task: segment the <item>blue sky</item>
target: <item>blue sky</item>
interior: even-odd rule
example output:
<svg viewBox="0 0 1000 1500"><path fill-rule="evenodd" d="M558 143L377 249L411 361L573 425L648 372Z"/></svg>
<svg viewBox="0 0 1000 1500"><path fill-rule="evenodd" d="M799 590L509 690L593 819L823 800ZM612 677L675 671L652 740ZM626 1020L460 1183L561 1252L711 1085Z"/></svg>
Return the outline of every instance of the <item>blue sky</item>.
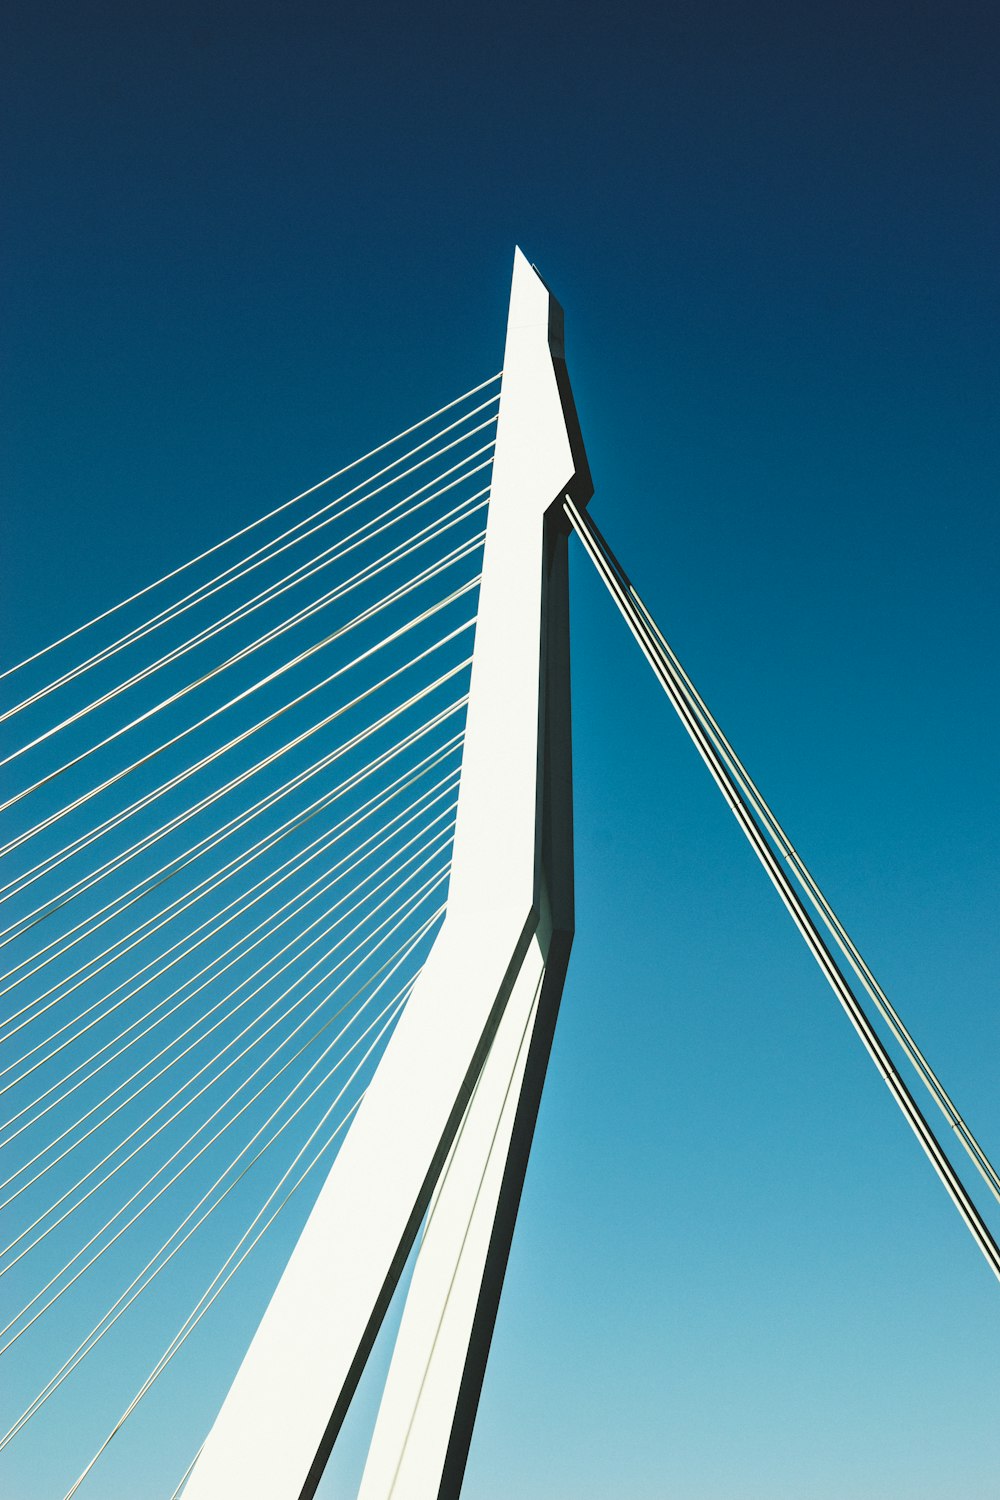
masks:
<svg viewBox="0 0 1000 1500"><path fill-rule="evenodd" d="M997 395L997 15L985 4L556 6L349 8L291 4L12 6L3 66L6 149L4 658L21 657L499 368L512 246L519 242L564 303L571 374L596 485L593 513L885 986L992 1154L999 1155L996 903ZM998 1293L581 555L572 576L579 931L466 1482L470 1498L913 1500L997 1495Z"/></svg>

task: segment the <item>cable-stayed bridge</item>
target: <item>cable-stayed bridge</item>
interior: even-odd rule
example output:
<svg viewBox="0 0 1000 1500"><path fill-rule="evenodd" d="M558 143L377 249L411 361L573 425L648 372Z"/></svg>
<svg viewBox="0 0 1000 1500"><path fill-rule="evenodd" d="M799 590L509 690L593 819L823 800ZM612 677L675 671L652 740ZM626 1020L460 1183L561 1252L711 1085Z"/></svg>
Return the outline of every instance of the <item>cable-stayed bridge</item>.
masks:
<svg viewBox="0 0 1000 1500"><path fill-rule="evenodd" d="M188 1391L190 1449L172 1479L174 1496L304 1497L315 1493L392 1294L419 1246L361 1492L365 1499L459 1493L573 932L572 817L566 553L575 532L863 1044L991 1268L1000 1275L999 1251L963 1180L885 1046L890 1036L994 1197L1000 1184L992 1164L855 946L586 510L592 489L563 354L561 314L539 276L518 256L502 371L5 674L2 913L2 1331L5 1407L0 1452L12 1493L41 1465L46 1494L102 1494L107 1465L131 1463L136 1494L155 1493L144 1476L165 1389ZM49 1452L52 1425L74 1437Z"/></svg>

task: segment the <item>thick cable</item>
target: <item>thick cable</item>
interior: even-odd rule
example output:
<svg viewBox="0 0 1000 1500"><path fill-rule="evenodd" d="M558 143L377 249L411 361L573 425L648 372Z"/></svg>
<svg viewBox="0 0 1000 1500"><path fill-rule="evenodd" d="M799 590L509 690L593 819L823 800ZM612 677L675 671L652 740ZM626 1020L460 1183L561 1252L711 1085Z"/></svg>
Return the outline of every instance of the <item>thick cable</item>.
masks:
<svg viewBox="0 0 1000 1500"><path fill-rule="evenodd" d="M626 575L621 578L683 686L690 703L747 798L798 879L812 903L913 1066L993 1194L1000 1202L1000 1176L865 960L693 682Z"/></svg>
<svg viewBox="0 0 1000 1500"><path fill-rule="evenodd" d="M622 585L642 614L649 629L676 674L692 708L711 737L737 783L796 876L814 908L846 958L908 1058L995 1197L1000 1201L1000 1176L893 1005L708 706L623 569L611 551L593 519L588 520L590 526Z"/></svg>
<svg viewBox="0 0 1000 1500"><path fill-rule="evenodd" d="M564 506L565 512L696 748L877 1069L995 1276L1000 1280L1000 1249L954 1168L893 1063L882 1042L755 819L727 765L689 703L683 684L621 580L624 574L603 538L595 531L589 519L567 495Z"/></svg>

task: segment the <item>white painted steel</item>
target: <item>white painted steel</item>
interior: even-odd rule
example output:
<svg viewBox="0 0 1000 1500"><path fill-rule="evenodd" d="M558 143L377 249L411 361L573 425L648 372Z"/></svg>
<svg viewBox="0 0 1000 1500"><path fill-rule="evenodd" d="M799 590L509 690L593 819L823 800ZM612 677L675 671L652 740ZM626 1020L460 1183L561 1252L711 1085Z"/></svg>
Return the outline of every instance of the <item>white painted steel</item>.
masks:
<svg viewBox="0 0 1000 1500"><path fill-rule="evenodd" d="M543 834L566 875L557 977L564 971L573 921L566 821L546 831L543 783L559 782L554 801L565 807L568 769L544 763L548 638L564 636L564 621L546 618L546 577L555 572L565 602L565 545L558 508L567 489L585 503L590 487L561 361L561 315L535 271L516 252L448 913L443 927L184 1491L185 1500L306 1500L313 1492L514 988L539 973L538 931L544 899ZM555 725L550 742L568 746L568 725ZM484 1099L493 1092L495 1066L484 1074ZM459 1353L449 1361L453 1386Z"/></svg>
<svg viewBox="0 0 1000 1500"><path fill-rule="evenodd" d="M423 1500L438 1494L487 1262L545 969L543 946L535 939L529 948L428 1215L359 1494L359 1500Z"/></svg>
<svg viewBox="0 0 1000 1500"><path fill-rule="evenodd" d="M545 719L540 739L541 916L436 1194L408 1293L360 1494L360 1500L454 1500L460 1493L560 1000L573 928L572 816L566 538L550 533L546 559L544 629Z"/></svg>
<svg viewBox="0 0 1000 1500"><path fill-rule="evenodd" d="M533 938L455 1142L432 1205L411 1281L358 1500L424 1500L439 1493L481 1293L528 1056L544 972L544 952Z"/></svg>

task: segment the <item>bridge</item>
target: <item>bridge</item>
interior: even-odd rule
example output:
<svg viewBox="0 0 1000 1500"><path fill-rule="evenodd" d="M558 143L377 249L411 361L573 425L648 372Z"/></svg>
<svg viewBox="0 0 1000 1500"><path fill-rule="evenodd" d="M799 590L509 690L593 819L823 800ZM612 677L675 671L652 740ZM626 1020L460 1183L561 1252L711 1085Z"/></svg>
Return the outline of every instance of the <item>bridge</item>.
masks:
<svg viewBox="0 0 1000 1500"><path fill-rule="evenodd" d="M971 1172L999 1200L1000 1181L990 1159L854 942L590 514L592 484L564 352L562 311L536 270L516 256L503 369L5 673L2 914L2 1355L7 1371L0 1465L44 1464L51 1423L74 1435L51 1464L53 1495L101 1494L105 1469L127 1453L143 1494L163 1390L187 1393L189 1452L162 1494L194 1500L304 1500L317 1492L395 1297L405 1297L359 1493L366 1500L460 1494L574 935L568 548L588 559L861 1045L989 1268L1000 1277L1000 1252L967 1181Z"/></svg>

